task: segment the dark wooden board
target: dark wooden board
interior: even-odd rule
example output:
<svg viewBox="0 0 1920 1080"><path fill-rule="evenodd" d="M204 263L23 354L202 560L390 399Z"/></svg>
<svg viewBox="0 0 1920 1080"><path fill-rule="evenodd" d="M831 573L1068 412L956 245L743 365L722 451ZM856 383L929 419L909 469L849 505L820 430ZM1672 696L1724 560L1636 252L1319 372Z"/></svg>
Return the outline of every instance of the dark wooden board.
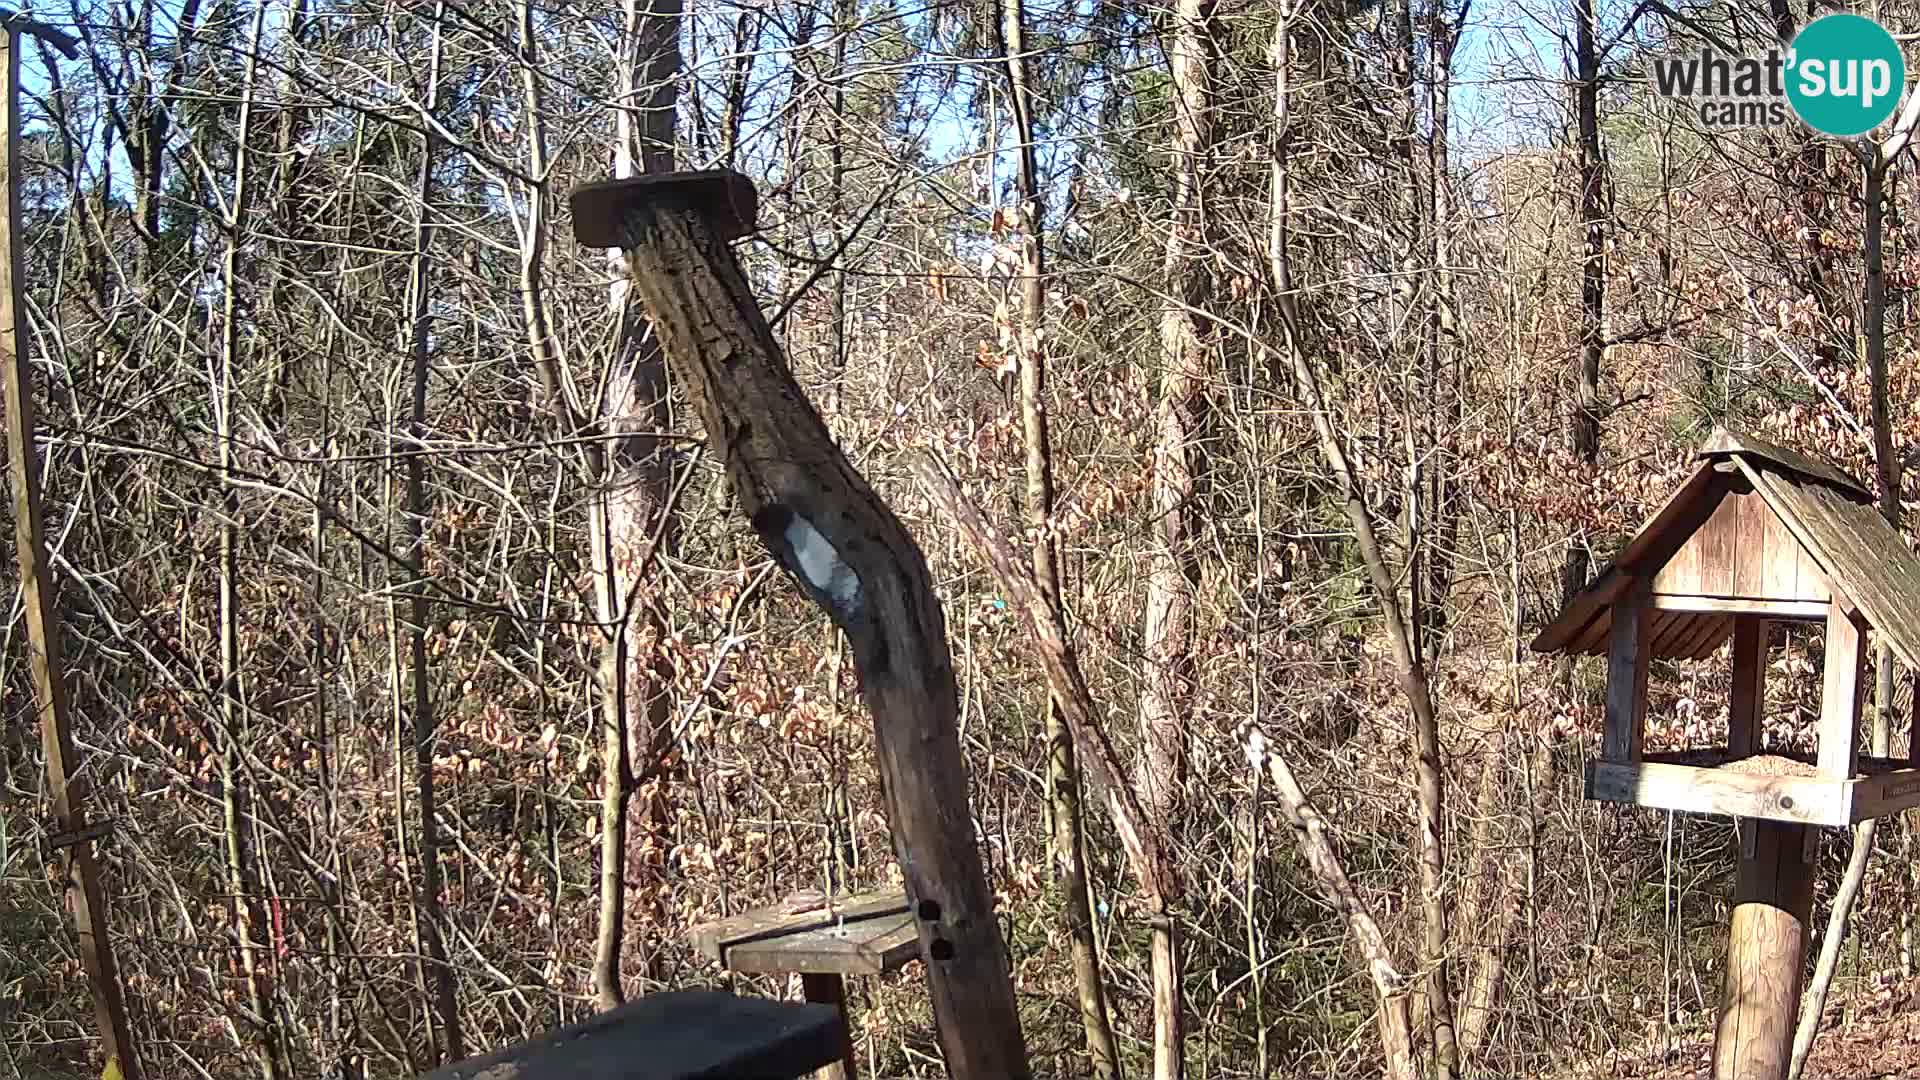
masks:
<svg viewBox="0 0 1920 1080"><path fill-rule="evenodd" d="M775 908L752 911L694 929L691 936L696 950L730 971L745 973L778 973L874 975L897 969L919 953L918 934L904 893L898 890L853 896L836 902L833 908L790 914Z"/></svg>
<svg viewBox="0 0 1920 1080"><path fill-rule="evenodd" d="M418 1080L791 1080L839 1060L845 1032L838 1011L829 1005L784 1003L711 991L678 991L652 994L595 1017L486 1056L469 1059L424 1075Z"/></svg>

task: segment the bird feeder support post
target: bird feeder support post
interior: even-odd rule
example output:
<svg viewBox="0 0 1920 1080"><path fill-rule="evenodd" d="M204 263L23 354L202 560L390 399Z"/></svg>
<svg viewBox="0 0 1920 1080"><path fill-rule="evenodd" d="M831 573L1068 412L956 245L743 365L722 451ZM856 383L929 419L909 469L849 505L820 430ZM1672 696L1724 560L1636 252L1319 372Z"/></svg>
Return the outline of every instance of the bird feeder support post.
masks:
<svg viewBox="0 0 1920 1080"><path fill-rule="evenodd" d="M1814 873L1807 842L1810 825L1762 819L1743 819L1738 823L1742 838L1729 931L1728 957L1714 1056L1713 1080L1786 1080L1801 994L1803 966L1811 913Z"/></svg>
<svg viewBox="0 0 1920 1080"><path fill-rule="evenodd" d="M875 728L878 765L896 855L914 917L946 1065L955 1080L1026 1080L1030 1073L1005 950L977 846L957 725L957 688L943 618L923 554L903 525L845 456L791 372L728 241L753 231L756 194L746 177L721 171L657 175L583 186L570 196L575 236L583 245L623 249L631 282L655 330L673 378L701 416L709 448L723 461L734 494L765 547L846 635Z"/></svg>
<svg viewBox="0 0 1920 1080"><path fill-rule="evenodd" d="M123 991L108 930L108 909L98 863L90 841L101 832L86 821L87 783L73 739L57 598L53 592L42 505L42 475L36 447L28 335L24 313L23 239L19 227L20 50L22 34L43 38L69 58L77 57L77 43L65 33L0 8L0 70L4 71L4 104L0 106L5 177L4 201L0 201L0 369L0 398L4 398L6 439L31 680L41 729L53 823L62 836L78 838L59 847L69 906L74 919L81 961L90 986L106 1064L105 1075L137 1080L143 1075L128 1024Z"/></svg>
<svg viewBox="0 0 1920 1080"><path fill-rule="evenodd" d="M844 1039L841 1062L823 1067L815 1073L815 1080L857 1080L857 1065L853 1050L850 1019L847 1013L844 980L839 973L803 973L801 977L804 999L811 1003L830 1005L838 1011L842 1021Z"/></svg>

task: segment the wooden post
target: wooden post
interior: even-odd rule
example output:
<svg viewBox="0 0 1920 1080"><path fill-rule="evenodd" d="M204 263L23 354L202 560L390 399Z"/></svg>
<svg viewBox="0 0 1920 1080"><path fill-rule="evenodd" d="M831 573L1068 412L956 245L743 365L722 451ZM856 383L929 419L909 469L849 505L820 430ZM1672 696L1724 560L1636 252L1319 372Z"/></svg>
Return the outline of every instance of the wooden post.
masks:
<svg viewBox="0 0 1920 1080"><path fill-rule="evenodd" d="M1770 621L1756 616L1735 615L1732 647L1733 677L1729 715L1729 750L1734 758L1750 756L1758 752L1763 718L1767 647L1770 634Z"/></svg>
<svg viewBox="0 0 1920 1080"><path fill-rule="evenodd" d="M1636 577L1627 586L1613 608L1610 635L1602 758L1606 762L1626 763L1640 761L1643 751L1650 641L1649 623L1652 612L1649 578Z"/></svg>
<svg viewBox="0 0 1920 1080"><path fill-rule="evenodd" d="M1813 869L1807 857L1807 833L1811 826L1761 819L1742 819L1739 824L1743 840L1730 926L1728 957L1714 1056L1714 1080L1784 1080L1787 1074L1802 985L1803 962L1812 903Z"/></svg>
<svg viewBox="0 0 1920 1080"><path fill-rule="evenodd" d="M1826 621L1825 663L1820 718L1817 735L1817 761L1821 775L1829 779L1850 780L1855 772L1858 724L1863 698L1862 676L1866 657L1866 642L1860 615L1835 597Z"/></svg>
<svg viewBox="0 0 1920 1080"><path fill-rule="evenodd" d="M814 1075L817 1080L855 1080L857 1073L845 996L844 978L836 973L802 973L803 996L807 1002L832 1006L840 1016L844 1032L844 1041L839 1062L822 1067Z"/></svg>
<svg viewBox="0 0 1920 1080"><path fill-rule="evenodd" d="M78 841L60 849L68 903L74 919L82 963L90 984L108 1075L116 1068L124 1080L139 1080L142 1074L131 1036L107 922L108 910L86 815L87 785L72 738L57 601L52 588L45 539L29 360L29 339L19 293L24 289L18 177L20 33L46 37L70 57L76 55L73 39L27 20L0 14L4 102L0 109L4 131L5 199L0 231L0 356L18 561L22 585L29 663L46 761L47 786L54 823L62 834L78 834Z"/></svg>
<svg viewBox="0 0 1920 1080"><path fill-rule="evenodd" d="M945 1062L952 1077L1024 1080L1031 1075L1000 931L976 844L964 760L957 733L957 691L943 617L922 552L899 520L853 467L796 381L727 242L751 230L757 195L748 179L729 171L656 175L584 186L570 197L576 238L587 246L623 248L632 284L655 328L671 371L702 418L709 446L724 462L733 491L765 547L847 636L875 728L879 769L897 858L915 918Z"/></svg>

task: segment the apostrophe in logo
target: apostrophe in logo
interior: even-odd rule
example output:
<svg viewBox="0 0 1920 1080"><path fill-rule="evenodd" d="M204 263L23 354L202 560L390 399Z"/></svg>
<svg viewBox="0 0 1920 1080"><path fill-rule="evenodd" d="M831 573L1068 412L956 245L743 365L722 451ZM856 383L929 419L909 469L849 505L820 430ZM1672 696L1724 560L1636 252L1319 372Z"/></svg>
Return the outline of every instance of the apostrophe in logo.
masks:
<svg viewBox="0 0 1920 1080"><path fill-rule="evenodd" d="M1796 114L1813 129L1842 139L1862 135L1889 119L1898 106L1905 83L1905 63L1897 42L1885 28L1872 19L1852 14L1830 14L1808 23L1794 39L1787 58L1786 95Z"/></svg>

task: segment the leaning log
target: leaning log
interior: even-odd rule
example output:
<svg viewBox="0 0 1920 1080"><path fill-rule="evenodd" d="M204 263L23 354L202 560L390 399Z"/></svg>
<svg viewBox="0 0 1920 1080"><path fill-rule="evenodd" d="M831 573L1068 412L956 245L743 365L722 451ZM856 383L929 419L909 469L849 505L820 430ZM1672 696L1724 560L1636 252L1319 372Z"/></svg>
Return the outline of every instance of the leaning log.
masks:
<svg viewBox="0 0 1920 1080"><path fill-rule="evenodd" d="M584 186L571 195L576 239L587 246L622 248L634 290L652 321L672 374L703 420L709 447L723 461L733 492L767 550L846 635L853 653L864 699L874 718L879 769L897 859L913 909L947 1067L956 1078L1030 1076L1004 948L978 852L957 725L956 684L942 616L923 554L902 524L841 452L818 413L796 381L727 242L753 230L756 193L738 173L715 171L650 176Z"/></svg>

